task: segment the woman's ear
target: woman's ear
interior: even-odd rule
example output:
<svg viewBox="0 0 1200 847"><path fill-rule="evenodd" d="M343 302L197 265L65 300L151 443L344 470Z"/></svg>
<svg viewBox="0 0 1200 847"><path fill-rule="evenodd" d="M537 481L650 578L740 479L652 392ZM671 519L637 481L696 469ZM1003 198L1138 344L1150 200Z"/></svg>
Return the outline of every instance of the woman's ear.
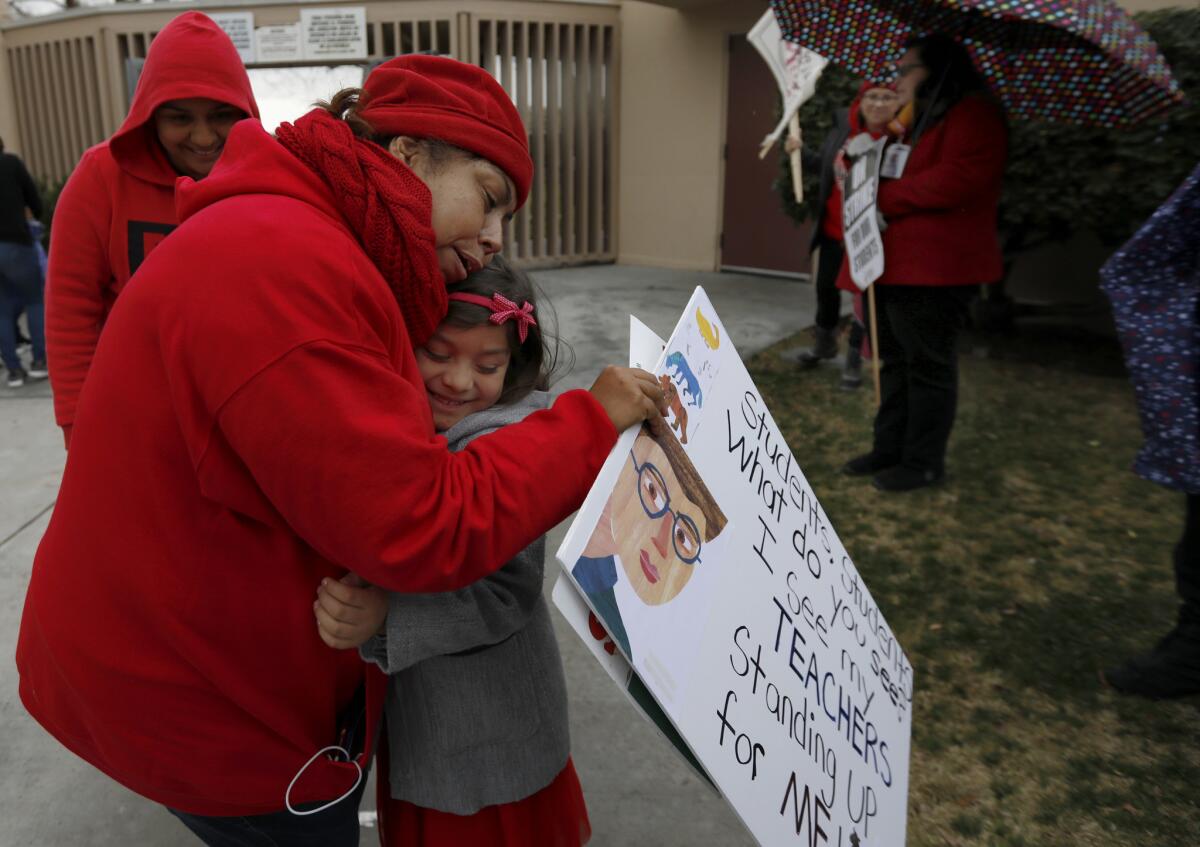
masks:
<svg viewBox="0 0 1200 847"><path fill-rule="evenodd" d="M407 136L396 136L389 142L388 149L389 153L402 161L411 168L415 168L415 162L422 156L422 151L417 140Z"/></svg>

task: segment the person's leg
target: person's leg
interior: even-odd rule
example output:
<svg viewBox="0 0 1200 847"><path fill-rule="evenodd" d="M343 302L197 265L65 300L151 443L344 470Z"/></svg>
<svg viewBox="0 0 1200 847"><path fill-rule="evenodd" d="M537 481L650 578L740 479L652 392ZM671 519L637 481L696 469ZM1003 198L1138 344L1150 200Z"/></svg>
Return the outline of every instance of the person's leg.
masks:
<svg viewBox="0 0 1200 847"><path fill-rule="evenodd" d="M210 847L357 847L359 840L358 808L366 785L368 772L365 768L361 779L351 794L328 808L308 815L297 815L287 810L261 815L238 817L214 817L193 815L169 808L170 812ZM309 808L316 808L325 804L307 804L299 807L302 811Z"/></svg>
<svg viewBox="0 0 1200 847"><path fill-rule="evenodd" d="M837 353L837 329L840 316L840 293L836 284L844 254L842 242L823 238L820 242L815 283L816 312L814 331L814 346L801 354L799 361L802 367L813 367L822 360L834 358Z"/></svg>
<svg viewBox="0 0 1200 847"><path fill-rule="evenodd" d="M908 428L911 355L905 345L901 334L903 317L904 293L901 286L876 286L875 298L877 315L876 319L880 361L881 403L874 422L874 453L893 458L893 465L902 459L904 436Z"/></svg>
<svg viewBox="0 0 1200 847"><path fill-rule="evenodd" d="M361 790L330 809L308 816L297 816L287 811L265 815L238 817L209 817L192 815L173 810L169 810L208 847L359 847L358 801L361 795Z"/></svg>
<svg viewBox="0 0 1200 847"><path fill-rule="evenodd" d="M2 264L0 264L0 358L10 375L22 372L22 364L16 347L15 314L18 304L12 284L9 280Z"/></svg>
<svg viewBox="0 0 1200 847"><path fill-rule="evenodd" d="M881 364L880 372L881 402L873 423L873 444L871 452L850 460L842 468L843 473L850 475L874 474L897 465L901 461L908 416L908 355L894 329L893 318L900 316L896 309L896 302L901 295L896 294L897 286L876 286L875 299L877 314L876 326Z"/></svg>
<svg viewBox="0 0 1200 847"><path fill-rule="evenodd" d="M815 325L819 328L835 333L840 319L841 297L837 282L844 255L844 248L840 240L822 239L820 246L820 251L815 288L816 300L816 308Z"/></svg>
<svg viewBox="0 0 1200 847"><path fill-rule="evenodd" d="M44 306L42 302L27 304L26 311L26 319L28 324L31 341L31 360L28 372L30 376L36 379L43 379L48 376L46 346L44 324Z"/></svg>
<svg viewBox="0 0 1200 847"><path fill-rule="evenodd" d="M1187 497L1184 531L1174 550L1174 562L1177 590L1182 601L1176 625L1150 652L1132 658L1124 664L1104 671L1104 680L1121 693L1140 695L1154 699L1167 699L1200 694L1200 494L1188 493Z"/></svg>
<svg viewBox="0 0 1200 847"><path fill-rule="evenodd" d="M1188 617L1200 622L1200 493L1188 493L1186 499L1185 528L1174 552L1174 562L1177 590Z"/></svg>
<svg viewBox="0 0 1200 847"><path fill-rule="evenodd" d="M879 486L889 490L904 490L940 480L944 473L945 453L956 412L958 379L957 354L957 339L965 318L967 305L975 287L936 287L906 286L895 299L894 330L908 356L908 413L902 451L902 466L908 472L896 471L893 479L876 480Z"/></svg>
<svg viewBox="0 0 1200 847"><path fill-rule="evenodd" d="M31 245L7 244L3 248L5 274L13 287L20 305L24 307L32 350L33 365L41 365L43 371L46 358L43 303L44 281L35 247Z"/></svg>
<svg viewBox="0 0 1200 847"><path fill-rule="evenodd" d="M854 390L860 387L862 383L862 374L863 358L862 351L865 329L862 320L856 315L852 318L848 335L846 355L839 387L843 390ZM861 308L864 313L867 307L865 303ZM861 294L855 299L862 300Z"/></svg>

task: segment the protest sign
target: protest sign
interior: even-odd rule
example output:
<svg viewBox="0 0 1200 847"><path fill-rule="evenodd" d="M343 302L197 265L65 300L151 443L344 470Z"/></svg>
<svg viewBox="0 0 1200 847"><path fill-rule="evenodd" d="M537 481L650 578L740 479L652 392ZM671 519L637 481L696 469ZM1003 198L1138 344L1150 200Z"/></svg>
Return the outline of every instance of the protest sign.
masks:
<svg viewBox="0 0 1200 847"><path fill-rule="evenodd" d="M857 136L848 143L846 152L852 163L845 181L843 206L844 240L851 278L860 290L865 290L884 273L884 250L878 223L876 204L881 160L887 138L873 139L866 133ZM875 339L871 343L875 350Z"/></svg>
<svg viewBox="0 0 1200 847"><path fill-rule="evenodd" d="M593 656L627 697L634 709L650 722L679 753L689 767L711 787L712 782L660 707L650 694L627 660L618 650L594 612L590 609L569 578L561 573L552 592L552 600L564 619L586 645ZM629 363L631 367L652 369L667 343L636 317L630 316Z"/></svg>
<svg viewBox="0 0 1200 847"><path fill-rule="evenodd" d="M913 686L911 665L834 531L702 289L697 289L653 371L674 388L669 432L654 434L639 427L623 433L562 543L557 556L616 652L620 653L723 795L760 843L884 847L904 844Z"/></svg>
<svg viewBox="0 0 1200 847"><path fill-rule="evenodd" d="M763 57L775 78L783 99L782 117L778 124L766 137L763 142L760 157L776 142L793 115L797 112L801 105L813 95L818 80L828 61L814 52L784 39L774 13L768 10L749 32L747 38Z"/></svg>

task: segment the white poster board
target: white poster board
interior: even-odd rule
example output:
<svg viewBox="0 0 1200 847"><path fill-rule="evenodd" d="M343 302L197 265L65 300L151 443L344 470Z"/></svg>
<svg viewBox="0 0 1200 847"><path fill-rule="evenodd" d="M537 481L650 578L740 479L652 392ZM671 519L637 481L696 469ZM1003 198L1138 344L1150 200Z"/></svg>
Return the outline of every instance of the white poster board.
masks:
<svg viewBox="0 0 1200 847"><path fill-rule="evenodd" d="M304 55L304 60L330 61L337 60L362 60L367 58L367 43L365 7L301 8L301 24Z"/></svg>
<svg viewBox="0 0 1200 847"><path fill-rule="evenodd" d="M815 92L817 82L828 61L814 52L784 39L774 12L768 10L749 32L747 38L762 56L773 74L783 99L783 114L778 124L764 139L763 146L768 147L777 141L791 117Z"/></svg>
<svg viewBox="0 0 1200 847"><path fill-rule="evenodd" d="M256 62L254 16L252 12L215 12L208 15L231 39L244 65Z"/></svg>
<svg viewBox="0 0 1200 847"><path fill-rule="evenodd" d="M636 428L622 434L560 547L558 557L581 597L710 777L760 843L898 847L905 842L913 674L909 662L829 522L702 289L697 288L654 371L674 386L670 435L650 436Z"/></svg>
<svg viewBox="0 0 1200 847"><path fill-rule="evenodd" d="M282 62L298 62L304 59L301 28L299 23L292 24L265 26L259 27L255 30L256 48L259 63Z"/></svg>
<svg viewBox="0 0 1200 847"><path fill-rule="evenodd" d="M887 137L874 140L864 133L849 141L846 150L851 163L845 182L843 201L844 241L851 278L859 289L864 291L884 273L884 250L878 223L876 203L879 181L879 172Z"/></svg>

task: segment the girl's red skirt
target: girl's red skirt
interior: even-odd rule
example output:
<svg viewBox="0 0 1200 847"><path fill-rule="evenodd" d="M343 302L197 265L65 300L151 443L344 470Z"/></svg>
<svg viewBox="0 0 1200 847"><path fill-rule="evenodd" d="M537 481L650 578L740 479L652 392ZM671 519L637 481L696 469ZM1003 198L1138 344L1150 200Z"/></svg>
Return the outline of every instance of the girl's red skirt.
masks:
<svg viewBox="0 0 1200 847"><path fill-rule="evenodd" d="M591 830L581 786L571 760L547 787L520 801L486 807L474 814L464 816L421 807L391 797L387 780L386 755L380 755L377 782L377 802L381 839L383 847L461 847L467 845L482 847L582 847L590 838Z"/></svg>

